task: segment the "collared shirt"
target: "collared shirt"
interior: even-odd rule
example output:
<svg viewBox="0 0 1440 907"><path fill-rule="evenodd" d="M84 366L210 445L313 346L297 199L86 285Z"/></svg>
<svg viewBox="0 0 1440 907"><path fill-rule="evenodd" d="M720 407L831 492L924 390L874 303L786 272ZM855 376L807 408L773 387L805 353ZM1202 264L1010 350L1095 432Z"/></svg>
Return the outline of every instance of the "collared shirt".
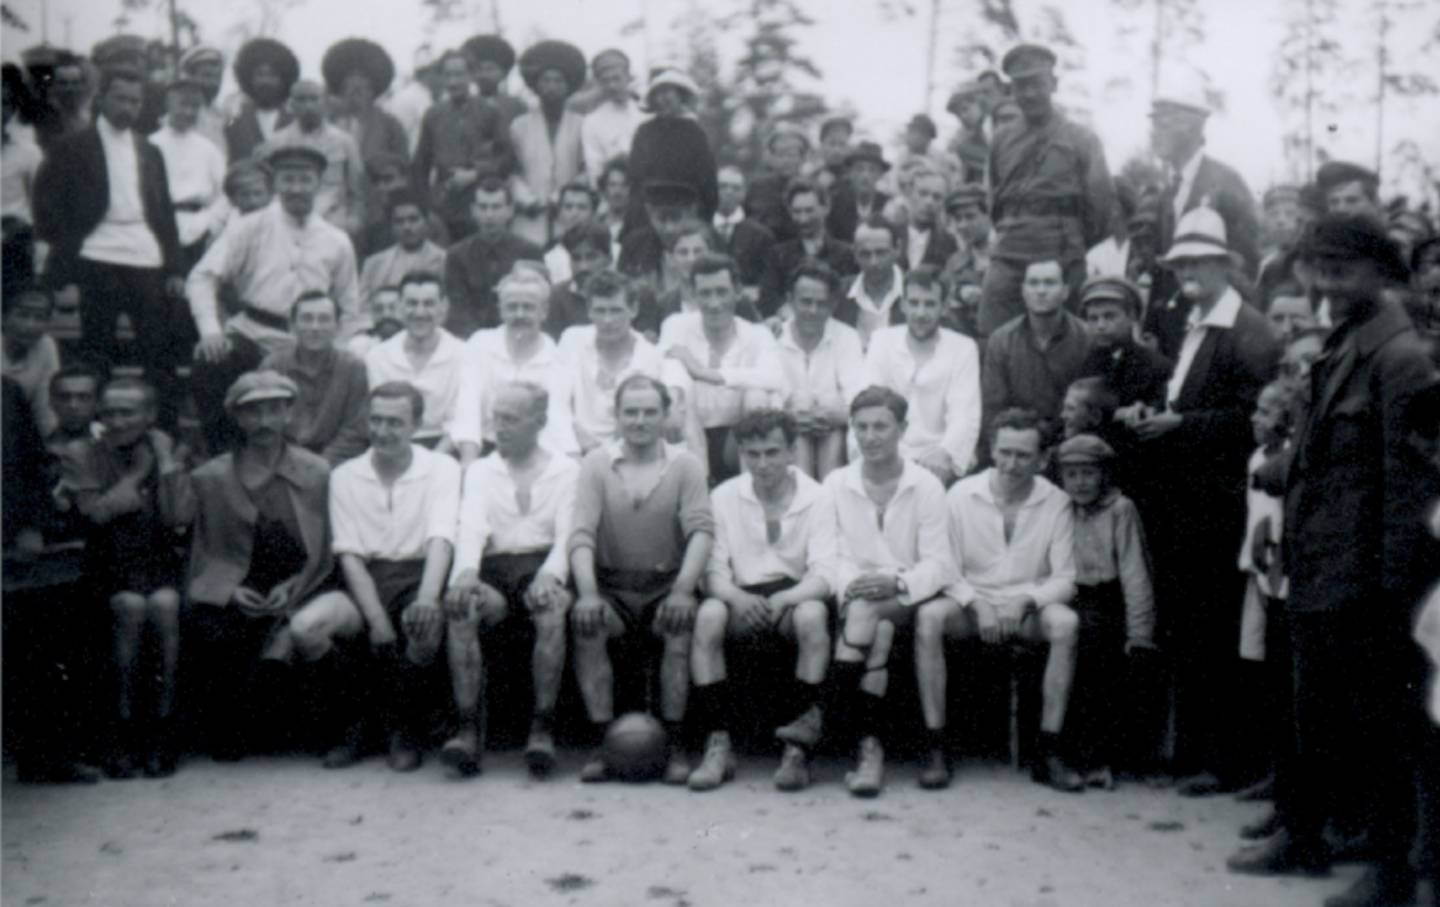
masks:
<svg viewBox="0 0 1440 907"><path fill-rule="evenodd" d="M0 213L7 217L15 217L31 225L34 219L32 206L33 184L43 158L40 148L32 141L12 136L7 129L3 147L0 151Z"/></svg>
<svg viewBox="0 0 1440 907"><path fill-rule="evenodd" d="M223 190L226 165L223 153L217 146L195 129L179 132L166 123L149 139L160 151L165 162L167 181L172 202L178 206L203 205L200 210L177 210L175 214L180 244L189 246L201 240L217 226L223 207L227 204Z"/></svg>
<svg viewBox="0 0 1440 907"><path fill-rule="evenodd" d="M368 560L423 560L428 542L438 539L454 545L461 488L459 464L452 458L412 444L412 460L405 472L386 485L376 471L370 451L335 467L330 478L329 505L333 551L337 556L349 554Z"/></svg>
<svg viewBox="0 0 1440 907"><path fill-rule="evenodd" d="M786 579L799 582L814 577L824 580L828 587L835 577L836 526L825 488L803 472L792 466L789 471L796 484L794 496L779 522L779 537L771 541L764 506L755 493L753 475L743 474L727 480L712 492L711 501L715 522L715 542L707 569L712 594L718 582L744 587Z"/></svg>
<svg viewBox="0 0 1440 907"><path fill-rule="evenodd" d="M743 207L738 206L728 216L717 210L713 216L713 226L724 242L728 244L736 226L744 220L746 215Z"/></svg>
<svg viewBox="0 0 1440 907"><path fill-rule="evenodd" d="M908 325L899 325L880 330L874 334L866 356L864 384L888 387L905 397L909 405L908 426L901 444L901 454L909 458L920 458L939 448L948 453L958 473L963 474L973 464L980 432L981 386L978 347L972 339L944 328L938 328L938 341L930 358L921 364L910 349Z"/></svg>
<svg viewBox="0 0 1440 907"><path fill-rule="evenodd" d="M368 381L364 362L351 352L337 349L328 350L314 366L302 362L294 346L271 354L262 361L260 368L278 371L293 379L299 391L294 403L287 434L295 443L325 458L332 467L363 452L368 447Z"/></svg>
<svg viewBox="0 0 1440 907"><path fill-rule="evenodd" d="M96 126L104 153L109 199L104 217L82 243L79 254L82 259L141 268L159 268L163 263L163 254L158 241L146 221L141 191L137 134L130 130L116 130L105 116L96 118ZM94 187L68 186L71 191L94 191Z"/></svg>
<svg viewBox="0 0 1440 907"><path fill-rule="evenodd" d="M620 440L614 411L615 391L622 380L635 374L648 375L679 391L687 401L692 392L692 381L681 363L667 357L640 334L632 330L633 349L630 358L622 368L612 371L602 366L595 339L596 328L592 325L578 325L569 328L563 333L557 346L557 362L564 379L560 402L565 407L579 447L586 452L598 445L608 444Z"/></svg>
<svg viewBox="0 0 1440 907"><path fill-rule="evenodd" d="M827 475L824 485L834 509L837 532L837 563L833 588L837 596L842 598L852 581L866 573L880 573L898 577L907 589L899 598L904 605L919 604L937 595L954 579L954 566L946 532L945 492L935 475L907 459L894 494L882 510L866 493L862 472L863 462L857 460Z"/></svg>
<svg viewBox="0 0 1440 907"><path fill-rule="evenodd" d="M522 508L518 487L506 461L496 452L472 463L465 471L452 579L465 569L479 569L485 557L500 554L548 553L541 570L565 583L569 576L567 545L573 518L575 486L580 469L579 464L570 457L550 452L549 461L530 486L529 499Z"/></svg>
<svg viewBox="0 0 1440 907"><path fill-rule="evenodd" d="M859 335L854 328L832 318L825 323L820 342L812 349L806 352L795 338L796 325L793 319L782 330L778 343L789 396L787 402L793 405L797 394L805 393L824 406L838 401L843 409L864 388L863 351Z"/></svg>
<svg viewBox="0 0 1440 907"><path fill-rule="evenodd" d="M950 546L955 554L958 577L948 590L951 597L966 606L980 598L1021 595L1032 597L1038 607L1069 602L1075 594L1074 524L1069 497L1045 478L1037 476L1030 494L1020 506L1010 539L1005 538L1003 513L991 487L994 467L959 481L947 494Z"/></svg>
<svg viewBox="0 0 1440 907"><path fill-rule="evenodd" d="M461 379L451 431L452 440L458 443L466 442L480 446L482 442L495 440L491 414L497 390L510 381L527 381L545 388L548 394L547 420L540 437L542 446L563 456L578 453L578 447L562 399L564 395L564 377L554 340L540 332L534 354L524 361L513 358L506 341L508 330L502 327L475 332L463 345Z"/></svg>
<svg viewBox="0 0 1440 907"><path fill-rule="evenodd" d="M628 96L621 105L607 99L584 117L581 126L581 138L583 153L584 169L593 181L598 181L606 164L617 157L628 154L636 130L646 117L634 100Z"/></svg>
<svg viewBox="0 0 1440 907"><path fill-rule="evenodd" d="M1124 596L1127 618L1127 637L1132 640L1153 641L1155 618L1153 587L1147 549L1138 510L1128 498L1113 490L1093 506L1083 507L1072 505L1076 583L1081 586L1092 586L1119 581Z"/></svg>
<svg viewBox="0 0 1440 907"><path fill-rule="evenodd" d="M439 276L444 274L445 250L428 239L414 252L403 249L398 243L367 257L364 262L359 277L359 296L361 304L368 307L376 291L387 286L397 287L403 277L414 272L430 273Z"/></svg>
<svg viewBox="0 0 1440 907"><path fill-rule="evenodd" d="M693 394L695 414L704 428L732 425L740 419L746 391L754 391L781 394L785 392L785 378L774 336L766 328L738 317L734 318L735 336L727 349L716 352L705 334L701 315L697 312L675 314L666 319L662 326L659 346L663 352L673 348L686 348L707 367L718 369L724 383L719 385L696 381Z"/></svg>
<svg viewBox="0 0 1440 907"><path fill-rule="evenodd" d="M923 262L932 234L932 229L918 229L913 223L906 226L906 259L913 267L917 267Z"/></svg>
<svg viewBox="0 0 1440 907"><path fill-rule="evenodd" d="M12 360L4 344L0 342L0 369L5 377L17 383L29 402L38 431L43 438L56 428L58 420L50 405L50 382L61 366L58 345L52 336L45 334L40 337L19 360Z"/></svg>
<svg viewBox="0 0 1440 907"><path fill-rule="evenodd" d="M277 198L270 206L232 221L191 272L186 282L186 294L200 335L220 333L218 289L222 282L231 285L242 302L288 321L293 302L305 291L325 291L338 304L342 337L348 337L365 324L358 307L355 259L349 236L320 217L312 215L301 225L285 212ZM291 344L289 332L256 322L242 311L228 320L224 329L257 342L269 352Z"/></svg>
<svg viewBox="0 0 1440 907"><path fill-rule="evenodd" d="M863 273L857 276L847 295L856 303L858 313L855 327L858 333L863 348L867 348L875 332L889 326L892 307L902 298L904 286L904 272L897 266L892 266L893 276L889 289L881 300L876 300L869 296L865 288Z"/></svg>
<svg viewBox="0 0 1440 907"><path fill-rule="evenodd" d="M374 388L387 381L407 381L419 390L424 400L424 411L421 425L414 436L418 439L437 438L452 430L452 424L456 419L465 355L464 344L443 328L436 328L441 333L439 342L426 361L416 368L404 345L409 333L403 330L366 353L365 362L369 386Z"/></svg>
<svg viewBox="0 0 1440 907"><path fill-rule="evenodd" d="M1172 203L1174 220L1177 224L1185 212L1188 199L1193 190L1194 183L1204 157L1203 146L1196 149L1186 163L1179 169L1175 193Z"/></svg>
<svg viewBox="0 0 1440 907"><path fill-rule="evenodd" d="M358 146L349 134L335 125L323 122L315 131L307 131L296 121L275 131L269 143L273 145L300 144L313 148L325 156L327 164L315 202L315 210L331 223L348 232L357 232L364 223L363 197L366 175Z"/></svg>
<svg viewBox="0 0 1440 907"><path fill-rule="evenodd" d="M714 535L714 523L704 468L695 456L678 447L662 444L663 470L653 486L638 497L631 492L616 466L626 458L623 441L592 450L582 461L575 494L574 521L568 547L570 554L581 548L594 549L596 567L662 573L679 571L690 536L699 533Z"/></svg>
<svg viewBox="0 0 1440 907"><path fill-rule="evenodd" d="M983 394L985 419L1006 408L1019 407L1034 409L1042 417L1053 418L1059 415L1066 389L1078 377L1092 346L1083 322L1068 312L1061 312L1061 329L1044 349L1031 328L1028 316L1021 314L1000 327L988 338L984 359Z"/></svg>
<svg viewBox="0 0 1440 907"><path fill-rule="evenodd" d="M1186 331L1179 350L1175 367L1167 386L1166 402L1171 408L1179 397L1199 349L1207 333L1212 330L1228 330L1233 328L1243 302L1234 287L1228 287L1207 313L1202 315L1198 306L1191 309L1186 321Z"/></svg>

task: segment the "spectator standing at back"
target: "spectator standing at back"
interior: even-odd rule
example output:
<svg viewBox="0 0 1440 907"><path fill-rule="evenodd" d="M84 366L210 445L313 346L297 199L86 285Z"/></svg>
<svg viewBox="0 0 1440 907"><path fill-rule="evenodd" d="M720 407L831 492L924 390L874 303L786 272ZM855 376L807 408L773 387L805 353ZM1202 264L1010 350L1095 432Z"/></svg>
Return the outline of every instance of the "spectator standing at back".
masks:
<svg viewBox="0 0 1440 907"><path fill-rule="evenodd" d="M593 58L590 69L601 90L599 105L585 115L581 125L581 138L585 174L600 188L601 177L609 161L629 153L635 133L645 118L631 90L630 60L623 51L613 48L602 51Z"/></svg>
<svg viewBox="0 0 1440 907"><path fill-rule="evenodd" d="M629 183L632 199L628 206L623 233L644 226L646 221L645 207L633 204L633 195L647 192L651 183L679 184L691 188L696 199L698 216L708 222L716 208L718 195L716 162L707 136L692 112L700 91L688 74L673 68L664 68L653 74L645 95L645 105L653 115L636 129L629 153Z"/></svg>
<svg viewBox="0 0 1440 907"><path fill-rule="evenodd" d="M255 38L243 45L235 58L234 73L238 84L245 97L238 112L225 124L225 135L229 161L233 163L252 157L261 145L272 140L277 130L289 123L291 118L285 106L292 87L299 79L299 63L292 51L282 43L268 38Z"/></svg>

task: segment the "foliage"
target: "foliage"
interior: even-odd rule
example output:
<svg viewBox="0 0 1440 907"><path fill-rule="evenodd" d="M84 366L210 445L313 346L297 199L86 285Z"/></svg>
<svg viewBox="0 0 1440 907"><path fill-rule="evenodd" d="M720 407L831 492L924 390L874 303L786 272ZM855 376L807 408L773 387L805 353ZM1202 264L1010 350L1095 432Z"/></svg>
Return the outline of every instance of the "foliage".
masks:
<svg viewBox="0 0 1440 907"><path fill-rule="evenodd" d="M13 10L9 4L0 4L0 24L2 24L7 28L28 32L30 28L28 22Z"/></svg>

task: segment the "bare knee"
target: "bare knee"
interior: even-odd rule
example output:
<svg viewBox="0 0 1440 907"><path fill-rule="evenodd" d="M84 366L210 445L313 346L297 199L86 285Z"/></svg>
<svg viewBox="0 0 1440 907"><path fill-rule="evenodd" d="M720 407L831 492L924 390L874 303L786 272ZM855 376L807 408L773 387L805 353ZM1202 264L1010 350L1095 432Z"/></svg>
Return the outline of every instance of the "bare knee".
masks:
<svg viewBox="0 0 1440 907"><path fill-rule="evenodd" d="M140 594L126 591L112 595L109 601L112 613L121 624L127 627L138 627L143 624L147 611L146 598Z"/></svg>
<svg viewBox="0 0 1440 907"><path fill-rule="evenodd" d="M163 625L169 626L178 623L180 604L180 597L177 591L167 587L151 593L147 598L147 613L150 618Z"/></svg>
<svg viewBox="0 0 1440 907"><path fill-rule="evenodd" d="M532 615L532 622L538 642L559 642L563 641L567 626L566 614L563 610L551 608Z"/></svg>
<svg viewBox="0 0 1440 907"><path fill-rule="evenodd" d="M1074 610L1064 605L1050 605L1045 608L1041 621L1044 638L1052 645L1073 645L1078 638L1079 618Z"/></svg>
<svg viewBox="0 0 1440 907"><path fill-rule="evenodd" d="M698 609L695 620L694 633L697 643L703 646L715 644L724 639L728 621L728 608L721 600L711 598L704 601Z"/></svg>
<svg viewBox="0 0 1440 907"><path fill-rule="evenodd" d="M818 601L805 601L795 607L793 617L796 640L799 645L808 647L829 645L828 614L825 605Z"/></svg>
<svg viewBox="0 0 1440 907"><path fill-rule="evenodd" d="M921 605L915 616L915 640L917 647L929 648L943 645L946 629L946 624L952 609L949 601L944 599L936 599Z"/></svg>

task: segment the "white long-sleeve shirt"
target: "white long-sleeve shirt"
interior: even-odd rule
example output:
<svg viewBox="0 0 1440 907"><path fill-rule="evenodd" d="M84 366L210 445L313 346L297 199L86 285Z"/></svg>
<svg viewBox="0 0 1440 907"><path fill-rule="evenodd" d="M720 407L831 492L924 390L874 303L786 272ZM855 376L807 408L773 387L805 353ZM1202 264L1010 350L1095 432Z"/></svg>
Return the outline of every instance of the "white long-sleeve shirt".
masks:
<svg viewBox="0 0 1440 907"><path fill-rule="evenodd" d="M909 607L934 597L953 581L955 571L946 528L947 519L944 488L934 474L907 460L893 496L882 511L866 493L862 476L863 462L856 461L827 475L824 485L834 510L837 529L837 564L833 588L839 598L856 578L869 572L896 576L907 588L899 601Z"/></svg>
<svg viewBox="0 0 1440 907"><path fill-rule="evenodd" d="M715 523L715 540L707 571L713 592L716 582L728 582L741 588L784 579L802 581L817 576L829 586L834 581L836 562L836 525L825 488L794 466L790 471L796 482L796 491L788 508L781 518L779 537L773 542L769 539L764 506L755 493L753 476L744 474L728 479L710 494Z"/></svg>
<svg viewBox="0 0 1440 907"><path fill-rule="evenodd" d="M503 327L475 331L465 342L462 351L463 363L455 419L450 435L456 443L467 442L478 446L495 438L490 416L496 391L505 384L514 381L527 381L545 388L548 394L547 422L541 433L540 442L546 449L565 455L577 454L579 450L564 402L565 384L555 341L541 332L537 352L523 361L513 358L506 344L507 328Z"/></svg>
<svg viewBox="0 0 1440 907"><path fill-rule="evenodd" d="M364 356L369 387L373 389L388 381L404 381L414 385L420 392L425 404L420 427L415 434L417 439L436 439L449 432L454 438L462 380L464 344L443 328L439 328L440 342L428 359L417 368L412 362L404 346L408 334L405 330L372 348Z"/></svg>
<svg viewBox="0 0 1440 907"><path fill-rule="evenodd" d="M1074 528L1069 496L1043 477L1036 477L1032 492L1020 508L1009 541L1005 539L1003 514L992 493L993 468L957 482L947 495L950 546L956 559L958 575L946 592L962 605L969 605L981 597L1022 595L1032 597L1038 607L1069 602L1075 595Z"/></svg>
<svg viewBox="0 0 1440 907"><path fill-rule="evenodd" d="M370 451L337 466L330 477L329 504L333 550L336 555L351 554L365 559L411 560L424 558L428 541L439 539L454 545L460 495L460 468L453 458L412 444L412 462L407 470L387 487L376 473Z"/></svg>
<svg viewBox="0 0 1440 907"><path fill-rule="evenodd" d="M224 155L216 145L195 129L178 132L166 124L149 139L160 151L164 160L170 196L174 205L190 207L195 204L203 206L200 210L177 210L175 216L181 246L191 246L213 230L217 235L226 202L223 187L226 167Z"/></svg>
<svg viewBox="0 0 1440 907"><path fill-rule="evenodd" d="M928 360L919 365L908 344L908 326L898 325L879 330L872 335L865 362L865 385L885 386L905 397L909 406L907 430L901 444L901 455L917 460L938 448L946 451L960 475L973 466L980 433L982 405L979 352L974 340L947 329L939 328L936 348Z"/></svg>
<svg viewBox="0 0 1440 907"><path fill-rule="evenodd" d="M823 404L838 400L843 408L864 388L864 355L859 335L855 329L832 318L826 323L820 343L807 353L795 339L793 321L783 329L778 344L790 402L801 392L807 393Z"/></svg>
<svg viewBox="0 0 1440 907"><path fill-rule="evenodd" d="M552 453L547 466L532 482L528 509L521 509L517 486L506 462L497 452L472 463L465 471L452 579L465 569L480 569L485 557L500 554L547 553L542 569L564 583L569 577L567 546L573 520L575 487L580 465L573 458Z"/></svg>
<svg viewBox="0 0 1440 907"><path fill-rule="evenodd" d="M741 417L746 391L770 392L783 398L786 391L785 377L775 339L768 329L737 317L734 322L736 334L729 347L717 355L704 332L700 312L673 314L662 325L659 347L663 351L678 348L688 349L702 364L719 371L724 383L720 385L696 381L693 394L693 406L701 426L708 428L734 425Z"/></svg>
<svg viewBox="0 0 1440 907"><path fill-rule="evenodd" d="M585 173L597 184L605 165L618 156L628 155L635 131L646 117L634 100L627 97L626 103L620 106L611 101L605 101L585 116L581 125L581 142Z"/></svg>
<svg viewBox="0 0 1440 907"><path fill-rule="evenodd" d="M594 325L577 325L566 329L557 345L557 359L564 383L559 400L565 408L578 445L589 449L619 440L614 408L615 390L624 379L636 374L643 374L659 380L671 389L679 391L687 402L691 397L693 383L682 364L666 356L640 334L632 331L633 349L628 365L613 373L602 370L595 339Z"/></svg>

